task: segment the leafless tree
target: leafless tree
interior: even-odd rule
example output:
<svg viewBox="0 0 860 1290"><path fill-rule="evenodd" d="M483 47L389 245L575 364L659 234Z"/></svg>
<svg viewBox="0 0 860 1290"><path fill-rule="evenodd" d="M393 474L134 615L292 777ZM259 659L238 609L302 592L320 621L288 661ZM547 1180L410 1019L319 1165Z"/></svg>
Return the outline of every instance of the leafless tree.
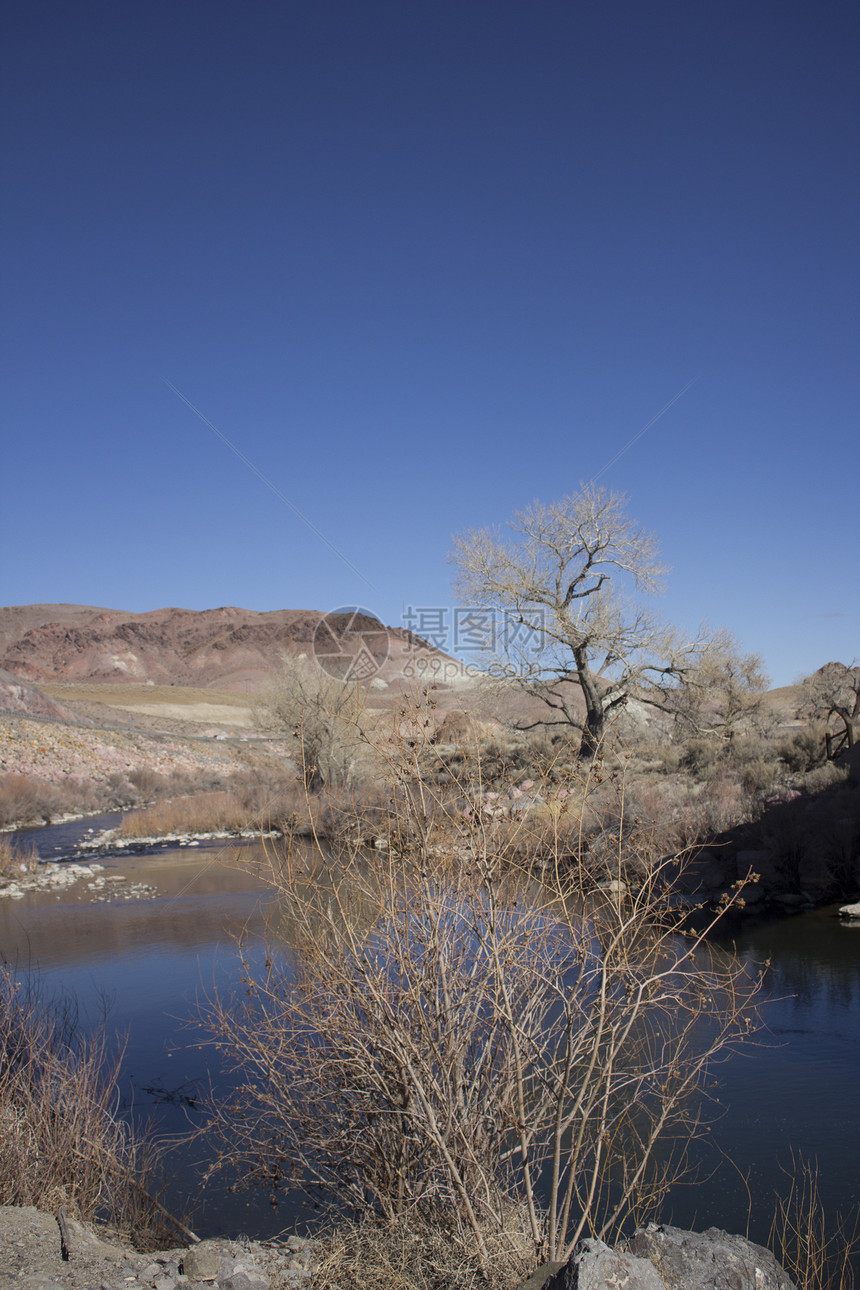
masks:
<svg viewBox="0 0 860 1290"><path fill-rule="evenodd" d="M472 1250L487 1279L503 1252L531 1251L532 1260L566 1257L581 1234L609 1237L633 1217L654 1210L683 1165L684 1146L697 1134L700 1091L711 1067L754 1028L757 976L736 960L708 947L705 934L685 936L671 910L669 868L650 856L635 886L619 880L596 886L584 868L567 868L560 845L538 869L506 826L481 810L462 810L462 793L439 801L433 830L426 829L426 799L416 828L402 817L419 804L416 795L396 800L381 847L291 848L270 854L272 879L280 896L278 930L264 953L245 945L242 993L208 1002L208 1022L238 1074L236 1095L214 1112L224 1145L223 1159L276 1189L284 1183L316 1188L357 1211L444 1232L465 1257ZM666 1146L682 1143L680 1160Z"/></svg>
<svg viewBox="0 0 860 1290"><path fill-rule="evenodd" d="M277 677L261 697L255 712L257 723L263 729L284 731L295 736L298 744L298 757L305 785L312 792L325 787L351 787L359 773L363 750L366 746L364 731L366 708L360 684L354 680L341 681L323 672L312 658L285 656Z"/></svg>
<svg viewBox="0 0 860 1290"><path fill-rule="evenodd" d="M678 713L678 691L685 686L703 687L706 668L717 660L737 659L738 651L731 634L701 629L692 639L659 621L651 609L630 598L632 593L655 594L660 588L666 571L659 558L656 539L627 515L625 497L592 485L549 506L536 502L509 522L510 537L483 528L457 538L451 559L458 571L457 592L469 602L492 611L492 637L486 640L488 667L492 675L526 689L549 709L549 714L523 724L572 727L581 733L581 758L592 758L600 747L612 719L634 694L640 701Z"/></svg>
<svg viewBox="0 0 860 1290"><path fill-rule="evenodd" d="M765 692L770 682L759 654L741 654L733 640L724 633L717 633L696 668L687 671L682 683L666 694L665 709L674 713L682 732L708 735L731 744L736 736L753 732L767 733L775 722L765 703Z"/></svg>
<svg viewBox="0 0 860 1290"><path fill-rule="evenodd" d="M824 721L828 729L828 756L834 735L838 736L838 744L852 748L856 740L856 724L860 716L860 666L830 662L802 681L799 714L811 719Z"/></svg>

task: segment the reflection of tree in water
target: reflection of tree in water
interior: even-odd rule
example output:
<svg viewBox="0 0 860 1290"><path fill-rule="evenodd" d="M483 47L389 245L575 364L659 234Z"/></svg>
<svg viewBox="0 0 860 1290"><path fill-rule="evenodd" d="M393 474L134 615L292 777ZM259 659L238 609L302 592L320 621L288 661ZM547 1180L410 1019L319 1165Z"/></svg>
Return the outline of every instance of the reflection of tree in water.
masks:
<svg viewBox="0 0 860 1290"><path fill-rule="evenodd" d="M184 1107L191 1109L196 1109L200 1100L200 1095L195 1083L191 1081L186 1081L173 1089L154 1084L140 1086L142 1091L150 1097L154 1105L162 1105Z"/></svg>

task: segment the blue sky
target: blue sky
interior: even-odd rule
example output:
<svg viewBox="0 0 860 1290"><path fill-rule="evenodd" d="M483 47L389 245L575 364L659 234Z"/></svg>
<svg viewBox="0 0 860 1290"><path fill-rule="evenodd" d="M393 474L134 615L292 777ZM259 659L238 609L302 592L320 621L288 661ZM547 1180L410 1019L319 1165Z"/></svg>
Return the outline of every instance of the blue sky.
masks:
<svg viewBox="0 0 860 1290"><path fill-rule="evenodd" d="M143 611L167 605L320 608L360 602L394 625L407 608L452 605L447 554L453 532L506 520L515 508L565 495L596 474L693 378L688 390L600 479L630 496L630 512L659 535L672 572L662 610L690 628L704 618L732 629L782 684L830 659L859 656L857 484L860 9L850 0L576 4L557 0L258 0L111 1L13 0L4 8L4 357L0 603L77 602ZM332 544L326 545L164 382L170 381Z"/></svg>

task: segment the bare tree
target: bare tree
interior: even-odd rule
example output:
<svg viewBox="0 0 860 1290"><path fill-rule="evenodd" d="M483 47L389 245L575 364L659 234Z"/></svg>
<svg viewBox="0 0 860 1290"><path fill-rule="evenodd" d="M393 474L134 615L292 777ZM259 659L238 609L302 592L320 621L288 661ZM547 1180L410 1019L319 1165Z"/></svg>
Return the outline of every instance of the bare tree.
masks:
<svg viewBox="0 0 860 1290"><path fill-rule="evenodd" d="M718 659L738 659L737 645L729 633L701 629L692 639L659 621L650 608L630 599L631 592L657 593L665 574L655 538L627 515L624 496L590 485L548 506L537 502L509 522L510 538L486 529L469 532L456 540L451 559L458 570L457 592L469 602L492 611L492 636L485 641L489 672L498 678L521 687L549 708L549 714L520 724L520 729L538 725L572 727L581 733L580 757L590 760L600 747L612 719L631 697L678 715L678 691L685 686L704 687L706 667ZM761 668L755 659L747 674Z"/></svg>
<svg viewBox="0 0 860 1290"><path fill-rule="evenodd" d="M682 729L724 740L730 745L737 735L755 731L766 733L775 722L765 703L765 692L770 681L759 655L740 653L734 641L725 633L717 633L697 667L686 673L683 683L666 695L665 710L673 712Z"/></svg>
<svg viewBox="0 0 860 1290"><path fill-rule="evenodd" d="M321 670L313 659L285 656L278 676L261 697L256 709L257 724L264 729L286 731L295 736L298 744L298 758L306 788L313 792L325 787L351 787L359 772L362 752L366 742L364 736L365 710L364 696L358 681L352 680L340 681Z"/></svg>
<svg viewBox="0 0 860 1290"><path fill-rule="evenodd" d="M853 747L856 740L856 724L860 716L860 666L831 661L803 681L801 688L800 714L814 720L822 720L828 728L826 734L828 758L835 744L835 752L842 746Z"/></svg>

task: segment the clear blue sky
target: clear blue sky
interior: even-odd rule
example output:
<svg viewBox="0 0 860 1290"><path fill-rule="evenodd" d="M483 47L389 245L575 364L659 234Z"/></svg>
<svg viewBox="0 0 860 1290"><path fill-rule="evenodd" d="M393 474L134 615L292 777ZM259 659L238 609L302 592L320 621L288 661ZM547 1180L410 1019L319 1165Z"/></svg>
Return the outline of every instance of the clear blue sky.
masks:
<svg viewBox="0 0 860 1290"><path fill-rule="evenodd" d="M673 572L662 609L679 623L728 625L783 684L829 659L858 656L858 301L860 10L854 0L579 3L575 0L146 0L12 0L4 7L4 424L0 466L0 603L79 602L143 611L167 605L320 608L360 602L395 625L406 608L451 605L447 552L453 532L503 520L535 498L549 502L594 476L690 379L698 380L600 479L630 496L631 513L658 533ZM170 380L373 585L367 585L164 384Z"/></svg>

